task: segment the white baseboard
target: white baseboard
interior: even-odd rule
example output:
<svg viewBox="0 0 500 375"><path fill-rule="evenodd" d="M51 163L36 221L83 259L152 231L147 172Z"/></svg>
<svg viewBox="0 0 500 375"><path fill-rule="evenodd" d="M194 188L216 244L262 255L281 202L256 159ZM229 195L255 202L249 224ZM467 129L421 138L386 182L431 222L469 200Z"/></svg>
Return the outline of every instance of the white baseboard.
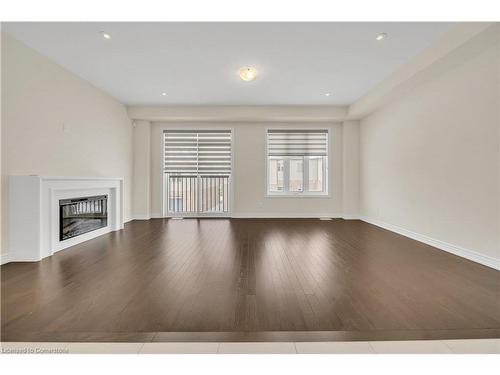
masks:
<svg viewBox="0 0 500 375"><path fill-rule="evenodd" d="M468 249L423 235L401 227L372 218L365 216L361 216L359 219L366 222L391 231L410 238L424 243L442 250L495 269L500 271L500 260L489 256L484 255L472 250Z"/></svg>
<svg viewBox="0 0 500 375"><path fill-rule="evenodd" d="M8 253L4 253L0 254L0 265L2 265L11 262L10 258L10 254Z"/></svg>
<svg viewBox="0 0 500 375"><path fill-rule="evenodd" d="M36 262L41 260L41 258L32 258L32 254L25 254L27 255L20 254L2 253L1 255L0 264L3 265L7 263L16 262Z"/></svg>
<svg viewBox="0 0 500 375"><path fill-rule="evenodd" d="M361 217L357 214L346 214L333 213L329 214L307 213L280 213L258 212L249 213L245 212L246 213L233 213L228 217L233 218L342 218L346 220L357 220ZM157 213L149 215L141 214L134 214L131 220L147 220L155 218L164 218L163 214Z"/></svg>
<svg viewBox="0 0 500 375"><path fill-rule="evenodd" d="M343 219L348 220L360 220L360 215L358 214L343 214L342 217Z"/></svg>
<svg viewBox="0 0 500 375"><path fill-rule="evenodd" d="M342 215L337 213L328 214L308 213L270 213L267 212L263 213L232 213L230 217L233 218L342 218Z"/></svg>
<svg viewBox="0 0 500 375"><path fill-rule="evenodd" d="M149 215L143 214L136 214L132 216L132 220L149 220L151 217Z"/></svg>
<svg viewBox="0 0 500 375"><path fill-rule="evenodd" d="M165 217L161 214L159 213L155 213L151 214L135 214L133 215L131 220L149 220L155 218L161 218Z"/></svg>

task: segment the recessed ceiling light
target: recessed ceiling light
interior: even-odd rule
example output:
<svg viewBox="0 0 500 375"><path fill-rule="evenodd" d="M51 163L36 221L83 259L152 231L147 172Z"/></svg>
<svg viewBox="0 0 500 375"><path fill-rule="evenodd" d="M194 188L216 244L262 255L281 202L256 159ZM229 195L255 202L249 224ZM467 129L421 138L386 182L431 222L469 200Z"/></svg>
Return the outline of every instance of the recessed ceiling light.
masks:
<svg viewBox="0 0 500 375"><path fill-rule="evenodd" d="M387 37L387 33L381 33L377 35L376 38L377 41L380 41L386 38Z"/></svg>
<svg viewBox="0 0 500 375"><path fill-rule="evenodd" d="M101 31L100 34L101 34L103 38L108 40L111 39L111 35L110 34L103 31Z"/></svg>
<svg viewBox="0 0 500 375"><path fill-rule="evenodd" d="M331 96L331 93L328 92L328 93L323 94L327 97Z"/></svg>
<svg viewBox="0 0 500 375"><path fill-rule="evenodd" d="M247 82L252 81L257 77L257 71L255 68L251 67L243 67L239 69L239 73L240 79Z"/></svg>
<svg viewBox="0 0 500 375"><path fill-rule="evenodd" d="M165 96L168 94L165 92L164 92L160 95Z"/></svg>

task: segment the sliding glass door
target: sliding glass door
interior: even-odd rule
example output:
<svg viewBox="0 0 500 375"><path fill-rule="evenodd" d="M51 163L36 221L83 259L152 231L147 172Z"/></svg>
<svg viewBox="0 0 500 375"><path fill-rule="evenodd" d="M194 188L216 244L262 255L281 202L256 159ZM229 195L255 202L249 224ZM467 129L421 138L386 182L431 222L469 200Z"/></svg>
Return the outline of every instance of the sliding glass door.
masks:
<svg viewBox="0 0 500 375"><path fill-rule="evenodd" d="M232 157L231 159L231 145L232 135L230 130L164 130L164 172L165 210L168 216L228 216L230 211Z"/></svg>

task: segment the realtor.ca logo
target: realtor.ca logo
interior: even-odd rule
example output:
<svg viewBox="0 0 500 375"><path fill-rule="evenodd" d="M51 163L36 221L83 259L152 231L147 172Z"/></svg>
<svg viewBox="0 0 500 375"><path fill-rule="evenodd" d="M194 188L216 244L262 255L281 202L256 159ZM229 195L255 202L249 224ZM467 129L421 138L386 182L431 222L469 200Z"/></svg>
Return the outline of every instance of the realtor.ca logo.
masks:
<svg viewBox="0 0 500 375"><path fill-rule="evenodd" d="M18 347L8 348L2 347L1 354L68 354L70 350L63 348L55 348L33 347Z"/></svg>

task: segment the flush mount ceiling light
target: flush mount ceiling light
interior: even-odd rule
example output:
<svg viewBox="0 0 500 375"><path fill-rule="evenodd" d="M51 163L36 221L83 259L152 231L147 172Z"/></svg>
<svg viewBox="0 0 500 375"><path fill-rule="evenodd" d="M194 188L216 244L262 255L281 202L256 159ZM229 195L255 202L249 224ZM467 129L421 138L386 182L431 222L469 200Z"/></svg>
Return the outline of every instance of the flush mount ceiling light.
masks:
<svg viewBox="0 0 500 375"><path fill-rule="evenodd" d="M376 38L377 41L380 41L386 38L387 37L387 33L381 33L377 35Z"/></svg>
<svg viewBox="0 0 500 375"><path fill-rule="evenodd" d="M111 39L111 35L110 34L105 32L106 31L101 31L100 33L103 38L107 40Z"/></svg>
<svg viewBox="0 0 500 375"><path fill-rule="evenodd" d="M251 67L243 67L239 69L239 75L240 79L247 82L252 81L256 78L257 74L257 70L255 68Z"/></svg>
<svg viewBox="0 0 500 375"><path fill-rule="evenodd" d="M168 93L164 92L160 94L163 96L166 96L167 94Z"/></svg>
<svg viewBox="0 0 500 375"><path fill-rule="evenodd" d="M330 95L332 94L328 92L324 94L326 97L332 96Z"/></svg>

